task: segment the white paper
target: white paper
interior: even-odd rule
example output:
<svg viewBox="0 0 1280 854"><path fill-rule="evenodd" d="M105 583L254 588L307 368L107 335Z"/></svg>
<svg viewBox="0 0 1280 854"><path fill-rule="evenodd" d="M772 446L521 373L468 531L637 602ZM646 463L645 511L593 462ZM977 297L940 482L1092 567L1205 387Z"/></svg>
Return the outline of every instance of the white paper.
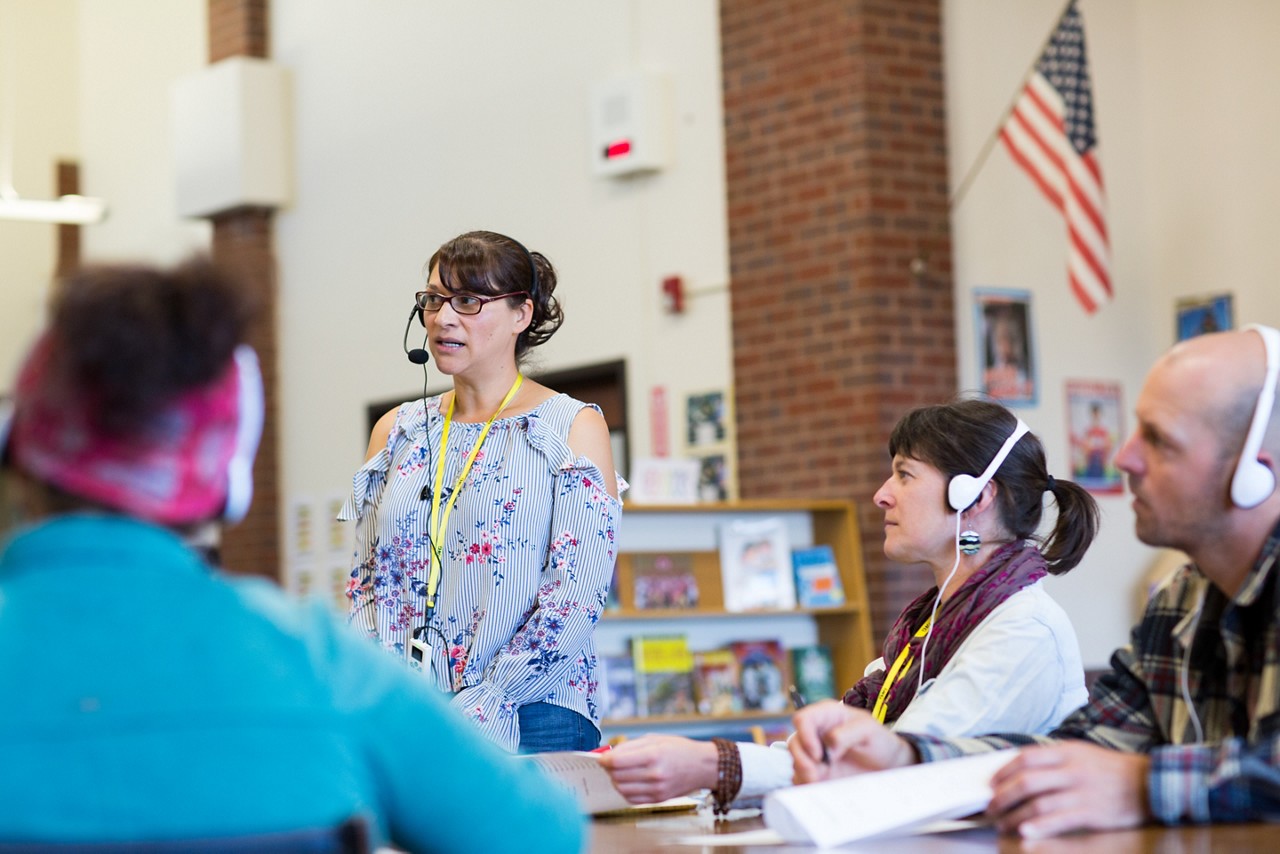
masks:
<svg viewBox="0 0 1280 854"><path fill-rule="evenodd" d="M991 777L1017 754L1016 749L912 766L779 790L768 795L764 804L764 822L788 841L830 847L875 836L912 832L925 823L966 816L984 809L993 795L989 784Z"/></svg>
<svg viewBox="0 0 1280 854"><path fill-rule="evenodd" d="M650 804L632 804L615 788L608 773L598 760L598 754L587 752L565 751L520 756L516 759L533 762L551 779L569 791L576 797L583 812L589 814L634 810L638 811L694 808L698 802L691 798L678 798Z"/></svg>

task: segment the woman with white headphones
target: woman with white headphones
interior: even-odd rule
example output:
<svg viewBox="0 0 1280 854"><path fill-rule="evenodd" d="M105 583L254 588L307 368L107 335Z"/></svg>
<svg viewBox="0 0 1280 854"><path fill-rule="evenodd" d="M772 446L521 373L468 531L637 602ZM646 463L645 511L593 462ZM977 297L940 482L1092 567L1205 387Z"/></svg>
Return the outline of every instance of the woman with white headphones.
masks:
<svg viewBox="0 0 1280 854"><path fill-rule="evenodd" d="M898 422L888 442L893 472L873 497L885 515L885 555L896 564L928 566L936 585L910 603L890 629L881 657L867 667L866 676L844 694L843 704L867 709L892 728L948 736L974 735L992 731L1047 732L1087 699L1077 639L1068 618L1039 583L1048 574L1063 574L1078 564L1096 534L1100 514L1095 501L1081 486L1049 475L1042 444L1019 418L1000 405L986 400L967 399L913 410ZM622 744L603 758L617 787L635 802L663 799L707 787L722 810L737 797L757 795L791 783L791 756L783 750L716 739L710 744L675 737L649 736ZM1057 503L1057 516L1051 533L1041 542L1037 536L1047 492ZM737 788L722 785L725 778L739 782Z"/></svg>

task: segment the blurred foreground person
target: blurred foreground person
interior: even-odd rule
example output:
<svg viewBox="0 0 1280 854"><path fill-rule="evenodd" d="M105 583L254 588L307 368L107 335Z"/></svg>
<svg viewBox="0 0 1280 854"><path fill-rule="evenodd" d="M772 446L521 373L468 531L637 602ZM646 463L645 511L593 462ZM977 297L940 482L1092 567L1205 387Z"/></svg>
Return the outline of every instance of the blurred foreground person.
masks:
<svg viewBox="0 0 1280 854"><path fill-rule="evenodd" d="M298 606L267 581L223 578L188 543L209 526L238 519L250 505L252 462L262 425L263 401L257 358L243 342L250 313L238 284L204 262L192 261L173 270L120 266L83 269L58 286L49 324L22 365L11 407L0 425L5 471L21 523L0 552L0 805L0 843L215 839L335 826L352 816L367 820L374 838L412 850L489 851L516 849L536 826L540 848L576 852L583 832L573 804L532 772L507 760L422 681L328 617L322 605Z"/></svg>

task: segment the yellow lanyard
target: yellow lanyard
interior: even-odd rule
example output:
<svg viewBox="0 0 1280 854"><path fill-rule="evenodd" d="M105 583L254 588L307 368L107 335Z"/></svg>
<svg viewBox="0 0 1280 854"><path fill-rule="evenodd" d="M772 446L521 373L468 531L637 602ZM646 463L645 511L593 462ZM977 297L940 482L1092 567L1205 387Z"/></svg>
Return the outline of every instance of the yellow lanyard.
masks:
<svg viewBox="0 0 1280 854"><path fill-rule="evenodd" d="M518 373L516 379L503 399L498 409L486 422L475 445L471 450L455 483L449 500L441 516L440 511L440 500L451 421L456 401L456 392L451 399L444 422L435 478L429 532L429 566L426 596L426 607L429 613L435 606L435 596L442 570L442 550L443 536L447 529L448 519L471 467L478 455L492 425L513 399L523 383L523 375Z"/></svg>
<svg viewBox="0 0 1280 854"><path fill-rule="evenodd" d="M909 641L900 652L885 679L880 690L872 713L879 722L884 723L887 712L887 699L892 687L901 675L909 669L913 656ZM915 634L913 638L922 638L928 633L932 618L928 618Z"/></svg>

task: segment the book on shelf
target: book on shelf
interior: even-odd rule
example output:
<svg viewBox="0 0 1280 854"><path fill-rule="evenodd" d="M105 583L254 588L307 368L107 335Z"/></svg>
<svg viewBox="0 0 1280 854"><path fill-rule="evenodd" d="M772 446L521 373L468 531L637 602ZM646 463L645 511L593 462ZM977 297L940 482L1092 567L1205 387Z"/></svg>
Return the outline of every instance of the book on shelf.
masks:
<svg viewBox="0 0 1280 854"><path fill-rule="evenodd" d="M683 715L696 713L693 683L693 659L685 635L638 636L631 640L636 684L637 715L642 716Z"/></svg>
<svg viewBox="0 0 1280 854"><path fill-rule="evenodd" d="M720 526L720 556L725 610L735 612L762 609L790 609L796 606L796 594L789 539L785 521L780 517L771 517L759 520L732 520Z"/></svg>
<svg viewBox="0 0 1280 854"><path fill-rule="evenodd" d="M845 594L834 553L830 545L823 544L794 550L791 555L799 604L803 607L837 606L845 603Z"/></svg>
<svg viewBox="0 0 1280 854"><path fill-rule="evenodd" d="M629 718L637 716L636 680L632 655L603 656L603 687L602 718Z"/></svg>
<svg viewBox="0 0 1280 854"><path fill-rule="evenodd" d="M605 612L615 612L621 610L621 604L619 586L619 574L617 561L615 561L612 572L611 580L606 598L605 607Z"/></svg>
<svg viewBox="0 0 1280 854"><path fill-rule="evenodd" d="M641 610L650 609L681 609L696 608L699 601L699 590L694 571L692 555L677 553L658 553L654 554L636 553L631 556L634 594L634 607Z"/></svg>
<svg viewBox="0 0 1280 854"><path fill-rule="evenodd" d="M738 663L740 675L740 688L743 709L749 711L784 712L789 706L788 687L790 683L787 655L779 640L733 641L729 647Z"/></svg>
<svg viewBox="0 0 1280 854"><path fill-rule="evenodd" d="M835 698L834 669L830 649L826 645L817 644L790 649L792 679L797 691L806 703Z"/></svg>
<svg viewBox="0 0 1280 854"><path fill-rule="evenodd" d="M720 716L736 714L742 711L742 702L740 690L740 676L738 662L732 651L725 648L694 653L694 688L698 714Z"/></svg>

